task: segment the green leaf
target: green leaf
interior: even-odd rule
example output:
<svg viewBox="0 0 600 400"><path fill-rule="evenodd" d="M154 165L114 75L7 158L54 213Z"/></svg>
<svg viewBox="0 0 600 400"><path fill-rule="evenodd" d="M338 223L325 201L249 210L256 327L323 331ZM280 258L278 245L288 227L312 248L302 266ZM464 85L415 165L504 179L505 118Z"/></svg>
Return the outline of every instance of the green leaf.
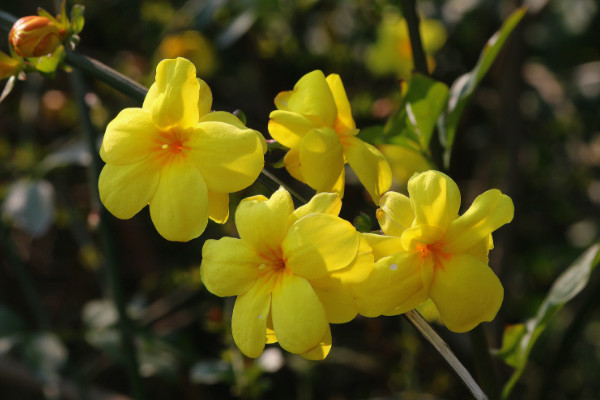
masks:
<svg viewBox="0 0 600 400"><path fill-rule="evenodd" d="M377 126L372 126L360 129L359 133L357 135L358 138L370 144L375 145L384 143L384 127L380 125L375 125Z"/></svg>
<svg viewBox="0 0 600 400"><path fill-rule="evenodd" d="M465 107L477 87L487 72L505 43L508 37L526 13L527 7L521 7L510 15L499 30L488 40L482 52L476 65L473 70L457 79L452 85L450 89L450 95L446 115L441 117L438 123L441 144L445 147L444 162L445 168L449 167L452 146L455 138L457 127Z"/></svg>
<svg viewBox="0 0 600 400"><path fill-rule="evenodd" d="M79 34L83 29L85 20L84 19L84 13L85 7L79 4L75 4L71 10L70 16L71 24L71 30L73 34Z"/></svg>
<svg viewBox="0 0 600 400"><path fill-rule="evenodd" d="M32 60L35 60L35 69L41 73L46 74L54 74L60 64L63 60L65 53L64 46L60 45L51 55L47 56L43 56Z"/></svg>
<svg viewBox="0 0 600 400"><path fill-rule="evenodd" d="M45 180L18 180L9 185L7 194L2 205L2 212L4 216L13 221L16 226L35 237L41 236L47 232L53 222L55 213L55 193L54 188L51 183Z"/></svg>
<svg viewBox="0 0 600 400"><path fill-rule="evenodd" d="M570 300L583 290L589 281L592 272L598 264L600 256L600 244L596 244L590 248L572 264L557 278L539 309L535 317L522 324L508 326L504 331L502 348L494 353L507 364L516 369L503 390L503 398L507 398L516 383L520 377L527 363L529 355L536 341L543 332L554 315Z"/></svg>
<svg viewBox="0 0 600 400"><path fill-rule="evenodd" d="M353 224L357 231L362 232L370 232L372 229L372 221L370 217L370 216L365 213L361 212L353 221Z"/></svg>
<svg viewBox="0 0 600 400"><path fill-rule="evenodd" d="M428 151L430 140L440 114L445 110L449 93L448 87L444 84L421 74L414 74L411 79L399 110L391 117L384 129L384 133L387 137L385 142L401 145L415 150Z"/></svg>

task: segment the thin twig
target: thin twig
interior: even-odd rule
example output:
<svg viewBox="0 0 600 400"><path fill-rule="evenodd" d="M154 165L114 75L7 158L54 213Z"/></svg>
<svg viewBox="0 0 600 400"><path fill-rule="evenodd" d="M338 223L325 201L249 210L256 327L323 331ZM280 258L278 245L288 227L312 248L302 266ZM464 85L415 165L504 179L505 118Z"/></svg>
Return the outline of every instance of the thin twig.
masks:
<svg viewBox="0 0 600 400"><path fill-rule="evenodd" d="M416 71L424 75L428 75L428 69L426 56L423 47L420 31L420 21L416 9L416 0L401 0L401 5L404 17L407 23L413 57L414 67Z"/></svg>
<svg viewBox="0 0 600 400"><path fill-rule="evenodd" d="M408 320L434 347L444 358L468 388L475 399L480 400L488 400L488 398L468 371L454 354L444 340L438 335L424 318L415 310L412 310L405 313L404 315Z"/></svg>

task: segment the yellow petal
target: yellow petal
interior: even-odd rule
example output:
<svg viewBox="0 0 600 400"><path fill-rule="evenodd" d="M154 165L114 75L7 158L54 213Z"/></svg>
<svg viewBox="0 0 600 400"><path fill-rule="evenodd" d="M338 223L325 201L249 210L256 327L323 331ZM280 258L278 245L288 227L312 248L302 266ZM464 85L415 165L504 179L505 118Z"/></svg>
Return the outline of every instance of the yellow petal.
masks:
<svg viewBox="0 0 600 400"><path fill-rule="evenodd" d="M134 164L120 166L109 164L105 165L100 175L98 184L100 197L102 202L109 212L110 212L118 218L125 219L131 218L144 207L148 204L155 192L159 181L159 173L151 163L142 161Z"/></svg>
<svg viewBox="0 0 600 400"><path fill-rule="evenodd" d="M501 305L503 298L503 287L493 271L485 264L473 256L467 255L455 255L443 264L443 268L436 270L435 275L430 291L430 295L439 311L442 320L449 329L455 332L465 332L472 329L481 322L493 320Z"/></svg>
<svg viewBox="0 0 600 400"><path fill-rule="evenodd" d="M325 214L311 214L300 219L291 225L283 241L282 248L286 266L296 274L309 279L319 278L325 274L348 266L356 257L359 246L359 234L349 222L333 215Z"/></svg>
<svg viewBox="0 0 600 400"><path fill-rule="evenodd" d="M356 126L352 116L351 107L341 79L338 74L330 74L326 79L332 93L338 113L336 123L336 130L340 133L346 133L355 130Z"/></svg>
<svg viewBox="0 0 600 400"><path fill-rule="evenodd" d="M374 267L374 259L373 252L366 234L362 233L359 233L359 249L356 258L345 268L332 272L330 276L345 285L348 284L363 282L370 274Z"/></svg>
<svg viewBox="0 0 600 400"><path fill-rule="evenodd" d="M280 252L280 247L288 229L288 219L293 210L293 203L290 194L281 187L268 200L263 196L256 196L242 200L237 208L235 216L236 227L241 238L258 252L267 255Z"/></svg>
<svg viewBox="0 0 600 400"><path fill-rule="evenodd" d="M249 247L240 239L228 237L224 237L218 240L207 240L202 249L202 262L200 268L201 278L203 283L210 292L221 297L240 295L246 293L260 276L258 266L263 262L255 251Z"/></svg>
<svg viewBox="0 0 600 400"><path fill-rule="evenodd" d="M491 233L503 225L508 223L513 219L514 213L514 207L511 199L496 189L492 189L478 196L474 201L470 208L461 216L451 223L446 234L446 249L452 253L459 252L463 252L472 247L482 240L487 241Z"/></svg>
<svg viewBox="0 0 600 400"><path fill-rule="evenodd" d="M298 147L302 138L308 131L314 128L318 128L319 124L304 115L294 112L280 110L276 110L270 113L270 119L268 123L268 129L271 136L285 147L294 148Z"/></svg>
<svg viewBox="0 0 600 400"><path fill-rule="evenodd" d="M387 235L400 237L405 230L411 227L414 219L414 214L410 199L402 194L394 192L387 192L380 198L379 203L380 208L377 210L376 215L380 226L384 233Z"/></svg>
<svg viewBox="0 0 600 400"><path fill-rule="evenodd" d="M237 346L246 356L255 358L261 355L265 346L266 338L266 325L270 310L271 294L268 290L268 285L262 281L257 281L247 292L237 297L234 307L232 318L232 335Z"/></svg>
<svg viewBox="0 0 600 400"><path fill-rule="evenodd" d="M146 111L140 108L126 108L119 113L107 126L100 151L100 155L103 160L108 163L122 165L134 163L139 161L147 157L156 145L155 137L161 133L154 125L150 114Z"/></svg>
<svg viewBox="0 0 600 400"><path fill-rule="evenodd" d="M377 204L382 194L390 189L392 178L391 170L389 164L381 152L371 145L354 136L345 137L344 153L350 166L357 176L359 180L370 194L373 201Z"/></svg>
<svg viewBox="0 0 600 400"><path fill-rule="evenodd" d="M344 166L343 149L337 134L333 129L327 128L321 129L313 129L307 133L300 144L299 150L300 170L305 183L310 186L318 192L330 192L336 183Z"/></svg>
<svg viewBox="0 0 600 400"><path fill-rule="evenodd" d="M335 193L342 199L344 195L345 183L345 169L346 168L342 167L339 175L331 190L331 192Z"/></svg>
<svg viewBox="0 0 600 400"><path fill-rule="evenodd" d="M300 166L300 154L298 149L290 149L286 154L284 158L284 165L289 174L295 179L301 182L305 182L302 173Z"/></svg>
<svg viewBox="0 0 600 400"><path fill-rule="evenodd" d="M159 184L150 203L150 215L157 230L166 240L186 242L199 236L205 230L208 220L209 208L207 190L203 177L195 167L188 163L176 161L169 165L162 168Z"/></svg>
<svg viewBox="0 0 600 400"><path fill-rule="evenodd" d="M272 316L274 330L281 347L290 352L297 354L305 353L314 348L320 343L328 328L327 318L323 307L309 282L305 279L293 274L282 274L282 281L274 287L272 294Z"/></svg>
<svg viewBox="0 0 600 400"><path fill-rule="evenodd" d="M316 117L320 119L322 125L333 127L337 114L337 110L333 96L323 73L318 69L303 76L296 84L291 94L286 96L285 100L281 98L275 102L281 104L285 103L287 110L308 116Z"/></svg>
<svg viewBox="0 0 600 400"><path fill-rule="evenodd" d="M386 144L384 145L377 145L378 148L386 158L390 165L394 184L405 188L408 181L415 173L419 173L431 169L431 167L428 161L423 155L418 152L399 145Z"/></svg>
<svg viewBox="0 0 600 400"><path fill-rule="evenodd" d="M339 280L335 280L328 277L326 279L310 280L313 288L325 310L328 322L333 323L345 323L350 321L357 315L357 309L354 303L353 295L347 285L343 285Z"/></svg>
<svg viewBox="0 0 600 400"><path fill-rule="evenodd" d="M421 244L431 244L438 241L444 237L444 232L435 226L425 225L419 225L410 228L404 231L401 237L401 242L404 249L413 251Z"/></svg>
<svg viewBox="0 0 600 400"><path fill-rule="evenodd" d="M337 194L333 193L319 193L312 197L308 203L296 209L290 217L290 224L303 217L309 214L316 213L321 213L330 214L336 216L339 214L342 204L341 200Z"/></svg>
<svg viewBox="0 0 600 400"><path fill-rule="evenodd" d="M272 319L272 315L270 312L269 315L267 322L266 337L266 343L269 344L275 343L277 342L277 338L274 331Z"/></svg>
<svg viewBox="0 0 600 400"><path fill-rule="evenodd" d="M224 122L234 126L240 129L248 129L239 118L232 114L228 112L220 111L214 111L205 114L200 117L199 122L216 121L220 122Z"/></svg>
<svg viewBox="0 0 600 400"><path fill-rule="evenodd" d="M156 88L149 92L150 98L145 101L143 108L151 112L153 121L159 128L166 128L170 126L177 125L183 129L191 127L198 122L199 116L198 102L199 98L200 84L196 77L196 69L191 62L183 58L162 60L158 65L156 72Z"/></svg>
<svg viewBox="0 0 600 400"><path fill-rule="evenodd" d="M460 205L460 193L458 188L454 181L446 175L438 171L428 171L423 173L414 175L409 181L408 186L408 190L415 214L415 218L414 225L427 225L434 226L445 231L449 224L458 217L458 212Z"/></svg>
<svg viewBox="0 0 600 400"><path fill-rule="evenodd" d="M370 233L363 233L362 236L365 237L372 249L373 254L375 261L377 261L382 258L396 253L403 250L400 237L392 236L388 236Z"/></svg>
<svg viewBox="0 0 600 400"><path fill-rule="evenodd" d="M207 114L210 113L213 99L211 90L207 83L201 79L197 78L200 87L199 92L199 97L197 105L198 105L198 116L202 117Z"/></svg>
<svg viewBox="0 0 600 400"><path fill-rule="evenodd" d="M209 206L209 218L217 223L224 224L228 220L229 214L229 194L225 193L219 193L209 190L207 190Z"/></svg>
<svg viewBox="0 0 600 400"><path fill-rule="evenodd" d="M421 273L419 256L415 253L400 252L391 256L383 258L376 262L370 276L364 281L352 286L359 314L369 317L375 317L390 312L399 307L411 309L428 298L424 290L424 286Z"/></svg>
<svg viewBox="0 0 600 400"><path fill-rule="evenodd" d="M212 121L198 123L194 129L187 144L190 148L188 160L198 168L204 178L209 189L221 193L229 193L241 190L251 185L257 178L264 165L263 148L260 138L260 132L248 129L240 129L228 123Z"/></svg>
<svg viewBox="0 0 600 400"><path fill-rule="evenodd" d="M327 331L319 344L314 348L305 353L300 354L304 359L319 361L324 360L327 356L331 348L332 344L332 337L330 329L328 327Z"/></svg>
<svg viewBox="0 0 600 400"><path fill-rule="evenodd" d="M283 91L277 94L277 95L274 100L274 103L278 110L284 110L288 111L288 101L291 96L294 92L290 90L291 91Z"/></svg>

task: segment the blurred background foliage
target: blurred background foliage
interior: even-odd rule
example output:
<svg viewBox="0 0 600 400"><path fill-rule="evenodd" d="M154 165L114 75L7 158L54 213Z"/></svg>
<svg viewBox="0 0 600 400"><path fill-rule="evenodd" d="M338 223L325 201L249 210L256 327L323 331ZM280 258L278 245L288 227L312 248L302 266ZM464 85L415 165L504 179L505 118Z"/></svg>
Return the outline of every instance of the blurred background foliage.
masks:
<svg viewBox="0 0 600 400"><path fill-rule="evenodd" d="M530 8L471 100L458 127L449 173L461 186L464 210L478 193L495 186L512 197L516 208L514 221L497 234L490 262L505 286L505 301L495 322L486 325L490 346L500 348L504 327L533 317L556 277L588 247L598 241L600 194L600 8L595 0L423 0L418 3L420 14L434 26L426 44L432 76L448 85L473 68L484 45L511 11L524 4ZM52 80L31 73L0 106L0 195L3 221L0 266L0 398L5 399L74 398L113 399L129 391L116 331L117 313L108 293L97 231L100 213L90 183L90 156L81 130L71 76L60 70ZM346 325L333 326L334 348L324 363L310 362L271 346L258 360L245 359L233 345L229 329L232 299L219 299L203 289L198 276L203 240L236 234L233 220L222 226L211 223L202 237L186 244L166 242L156 233L146 209L129 221L109 220L129 311L135 325L140 374L147 399L295 398L300 399L351 399L358 398L449 399L468 398L468 393L440 357L401 317L359 318ZM243 110L249 126L264 133L276 93L290 89L301 76L315 68L342 76L359 129L382 124L399 106L409 60L394 66L406 53L406 44L396 30L400 13L398 2L382 0L184 0L166 1L105 0L83 2L86 20L79 49L147 86L152 83L154 67L163 58L182 56L192 60L213 91L215 110ZM594 274L582 292L558 313L540 338L512 397L521 399L595 399L600 391L597 375L600 364L600 278ZM122 108L139 105L102 83L88 79L85 98L95 128L99 133ZM413 171L428 168L427 160L396 147L383 150L392 162L398 191ZM352 221L362 212L374 221L374 209L356 184L347 188L341 215ZM469 369L473 370L471 346L467 337L436 327ZM55 2L24 0L4 3L2 9L16 16L35 14L37 6L54 11ZM259 184L231 197L233 207L246 195L269 192ZM504 383L512 369L498 362L494 367ZM283 153L267 153L267 165L278 162ZM291 185L302 194L311 195L305 186ZM275 173L289 183L283 169Z"/></svg>

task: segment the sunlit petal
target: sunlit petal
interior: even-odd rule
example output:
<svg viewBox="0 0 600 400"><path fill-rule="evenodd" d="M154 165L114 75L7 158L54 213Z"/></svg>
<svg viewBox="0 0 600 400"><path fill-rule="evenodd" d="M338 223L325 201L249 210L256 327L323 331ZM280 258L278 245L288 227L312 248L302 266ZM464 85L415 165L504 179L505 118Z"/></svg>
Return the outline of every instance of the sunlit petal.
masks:
<svg viewBox="0 0 600 400"><path fill-rule="evenodd" d="M210 113L213 99L211 90L207 83L201 79L197 78L200 87L199 92L199 97L197 105L198 105L198 114L200 118L207 114Z"/></svg>
<svg viewBox="0 0 600 400"><path fill-rule="evenodd" d="M373 254L375 261L403 250L400 237L392 236L381 235L370 233L363 233L362 235L365 237L372 249Z"/></svg>
<svg viewBox="0 0 600 400"><path fill-rule="evenodd" d="M234 308L232 318L232 332L234 340L237 346L246 356L256 358L262 354L266 340L266 325L270 310L271 294L267 289L268 285L260 279L245 293L237 297Z"/></svg>
<svg viewBox="0 0 600 400"><path fill-rule="evenodd" d="M315 347L320 343L328 328L328 324L325 311L309 282L305 279L292 274L283 274L280 283L276 285L272 293L272 315L274 330L280 345L288 351L299 354L307 352ZM264 339L264 329L262 334Z"/></svg>
<svg viewBox="0 0 600 400"><path fill-rule="evenodd" d="M280 110L271 111L268 127L269 132L273 138L283 145L289 148L294 148L298 147L302 138L308 131L319 126L316 122L301 114L294 112Z"/></svg>
<svg viewBox="0 0 600 400"><path fill-rule="evenodd" d="M156 190L159 180L159 175L158 171L154 169L152 164L147 162L142 161L134 164L124 165L113 165L109 164L105 165L100 175L98 184L100 197L102 202L109 212L110 212L118 218L127 219L132 217L149 203Z"/></svg>
<svg viewBox="0 0 600 400"><path fill-rule="evenodd" d="M229 215L229 193L219 193L209 190L207 190L209 206L209 218L215 222L221 224L225 223L228 219Z"/></svg>
<svg viewBox="0 0 600 400"><path fill-rule="evenodd" d="M339 214L342 204L340 197L334 193L319 193L312 197L308 203L296 209L290 217L290 224L305 216L312 213L324 213L336 216Z"/></svg>
<svg viewBox="0 0 600 400"><path fill-rule="evenodd" d="M451 330L457 332L464 332L472 329L481 322L493 320L499 309L503 299L503 287L493 271L485 264L473 256L467 255L455 255L445 263L443 268L437 270L430 291L430 295L436 306L445 325Z"/></svg>
<svg viewBox="0 0 600 400"><path fill-rule="evenodd" d="M444 231L452 221L458 217L458 212L460 205L460 193L458 188L454 181L446 175L437 171L428 171L413 176L409 181L408 186L408 190L415 215L415 220L413 225L425 225L434 226Z"/></svg>
<svg viewBox="0 0 600 400"><path fill-rule="evenodd" d="M260 138L260 132L248 129L240 129L233 125L227 123L215 121L199 122L194 129L186 145L190 148L187 159L198 168L204 178L209 189L221 193L229 193L238 191L251 185L257 178L264 165L263 148Z"/></svg>
<svg viewBox="0 0 600 400"><path fill-rule="evenodd" d="M202 282L211 293L223 297L244 294L249 290L260 275L258 267L262 262L260 257L240 239L227 237L224 237L218 240L207 240L202 249L202 261L200 269Z"/></svg>
<svg viewBox="0 0 600 400"><path fill-rule="evenodd" d="M340 133L346 133L355 130L356 126L353 118L349 101L341 79L338 74L331 74L327 76L326 80L333 95L336 106L338 112L335 124L336 131Z"/></svg>
<svg viewBox="0 0 600 400"><path fill-rule="evenodd" d="M286 265L296 274L309 279L321 277L325 274L348 266L355 259L359 245L359 234L349 222L329 214L311 214L298 220L290 227L282 245L283 254L286 261Z"/></svg>
<svg viewBox="0 0 600 400"><path fill-rule="evenodd" d="M406 309L413 308L428 297L424 287L421 273L419 256L414 253L399 252L391 256L383 258L376 262L370 275L365 281L352 286L359 314L369 317L374 317L391 312L399 307Z"/></svg>
<svg viewBox="0 0 600 400"><path fill-rule="evenodd" d="M293 210L293 203L290 194L281 187L268 199L263 196L256 196L242 200L236 209L235 220L237 229L240 236L245 242L250 244L255 250L266 255L280 252L280 247L288 229L288 219Z"/></svg>
<svg viewBox="0 0 600 400"><path fill-rule="evenodd" d="M147 157L156 145L153 139L161 133L153 124L150 113L140 108L126 108L119 113L107 126L100 151L100 156L105 162L117 165L122 165L135 163Z"/></svg>
<svg viewBox="0 0 600 400"><path fill-rule="evenodd" d="M151 111L153 121L159 128L167 128L170 126L177 125L184 129L192 126L198 122L199 116L198 104L200 89L200 84L196 77L196 70L194 66L190 61L183 58L172 59L164 60L159 63L156 70L156 89L153 89L152 98L144 108Z"/></svg>
<svg viewBox="0 0 600 400"><path fill-rule="evenodd" d="M394 192L387 192L380 198L379 203L380 208L377 210L376 214L380 227L386 235L396 236L400 237L405 229L411 228L414 218L414 214L410 199L402 194Z"/></svg>
<svg viewBox="0 0 600 400"><path fill-rule="evenodd" d="M354 136L345 137L344 153L350 166L357 176L359 180L367 190L376 204L378 203L382 194L390 189L392 178L391 170L388 162L381 152L371 145Z"/></svg>
<svg viewBox="0 0 600 400"><path fill-rule="evenodd" d="M303 76L296 84L291 94L285 99L286 109L304 115L317 117L322 121L322 125L333 126L337 115L337 110L333 96L323 73L318 69ZM280 99L275 101L280 104L284 103L283 99L278 97Z"/></svg>
<svg viewBox="0 0 600 400"><path fill-rule="evenodd" d="M343 149L335 130L328 128L314 129L308 132L300 143L299 151L300 169L305 182L318 192L327 192L331 191L339 177L344 165L343 153Z"/></svg>
<svg viewBox="0 0 600 400"><path fill-rule="evenodd" d="M150 203L150 215L157 230L165 239L173 241L188 241L197 237L203 232L207 224L209 211L207 188L203 178L199 171L190 164L183 162L174 162L169 166L164 166L161 170L160 182Z"/></svg>
<svg viewBox="0 0 600 400"><path fill-rule="evenodd" d="M324 336L319 344L314 348L305 353L299 354L304 358L310 360L314 360L318 361L323 360L327 357L332 345L332 339L331 332L328 325L328 328Z"/></svg>
<svg viewBox="0 0 600 400"><path fill-rule="evenodd" d="M301 182L304 182L304 180L300 166L300 154L298 149L290 149L286 154L284 158L284 165L289 174L295 179Z"/></svg>
<svg viewBox="0 0 600 400"><path fill-rule="evenodd" d="M449 252L462 252L472 247L478 242L484 240L488 240L489 235L494 231L503 225L508 223L513 219L514 213L514 207L511 199L496 189L492 189L478 196L474 201L470 208L461 216L451 223L446 234L446 245Z"/></svg>

